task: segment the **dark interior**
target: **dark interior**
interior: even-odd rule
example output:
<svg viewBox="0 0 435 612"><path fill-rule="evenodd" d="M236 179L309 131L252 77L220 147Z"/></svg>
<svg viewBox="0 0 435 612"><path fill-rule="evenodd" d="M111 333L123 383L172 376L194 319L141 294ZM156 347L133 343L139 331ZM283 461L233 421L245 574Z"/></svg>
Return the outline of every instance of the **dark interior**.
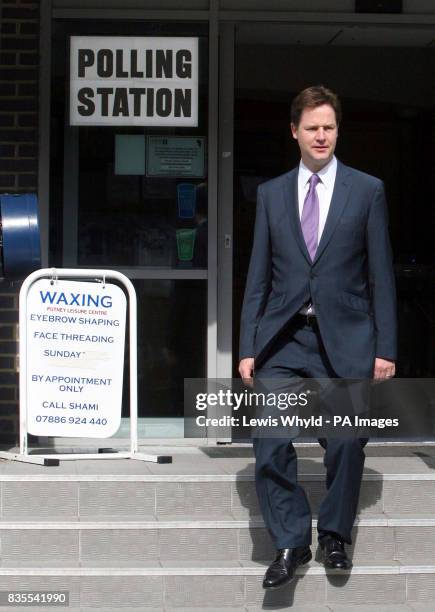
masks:
<svg viewBox="0 0 435 612"><path fill-rule="evenodd" d="M435 57L434 48L391 47L369 46L330 47L323 46L244 44L242 31L236 54L234 210L234 324L233 329L234 375L237 376L239 320L251 248L255 215L255 194L257 185L294 167L299 161L299 150L289 131L290 102L296 93L311 84L324 84L339 93L343 108L343 120L340 126L336 155L342 162L383 179L386 185L399 305L399 353L398 374L403 377L430 377L435 375L434 341L435 337L435 280L433 239L435 188L432 176L435 159L435 88L431 75Z"/></svg>

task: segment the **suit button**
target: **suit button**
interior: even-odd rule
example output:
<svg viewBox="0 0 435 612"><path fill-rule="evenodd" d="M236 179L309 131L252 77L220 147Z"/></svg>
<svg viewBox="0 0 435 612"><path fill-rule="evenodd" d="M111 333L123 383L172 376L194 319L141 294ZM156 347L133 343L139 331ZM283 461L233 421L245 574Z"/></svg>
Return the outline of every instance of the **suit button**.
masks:
<svg viewBox="0 0 435 612"><path fill-rule="evenodd" d="M310 279L313 280L316 276L317 275L313 272L310 272Z"/></svg>

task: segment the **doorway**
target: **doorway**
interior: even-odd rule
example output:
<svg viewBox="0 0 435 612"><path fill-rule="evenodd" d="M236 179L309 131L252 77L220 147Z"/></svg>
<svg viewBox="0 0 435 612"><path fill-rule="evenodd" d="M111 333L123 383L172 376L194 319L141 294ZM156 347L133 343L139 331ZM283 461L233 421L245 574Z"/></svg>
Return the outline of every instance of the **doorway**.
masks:
<svg viewBox="0 0 435 612"><path fill-rule="evenodd" d="M289 170L299 164L298 145L291 139L289 128L291 99L302 89L313 84L323 84L338 93L342 102L343 114L336 154L343 163L382 178L386 186L398 293L399 315L399 352L398 375L404 377L433 377L435 373L435 357L433 351L435 336L435 260L430 229L434 226L435 185L432 179L435 156L435 87L431 77L435 56L433 28L401 27L310 25L275 24L240 24L235 31L234 171L233 360L233 375L237 377L239 324L243 294L251 249L255 216L256 191L258 184Z"/></svg>

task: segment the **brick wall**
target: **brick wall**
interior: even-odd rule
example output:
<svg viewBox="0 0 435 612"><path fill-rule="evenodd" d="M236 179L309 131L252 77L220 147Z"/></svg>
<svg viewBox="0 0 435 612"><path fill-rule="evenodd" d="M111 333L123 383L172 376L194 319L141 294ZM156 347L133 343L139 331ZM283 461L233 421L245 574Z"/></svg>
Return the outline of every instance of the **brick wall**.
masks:
<svg viewBox="0 0 435 612"><path fill-rule="evenodd" d="M0 442L13 442L17 439L18 425L18 354L18 284L0 281Z"/></svg>
<svg viewBox="0 0 435 612"><path fill-rule="evenodd" d="M24 0L0 0L1 13L0 24L0 173L0 188L2 192L34 192L37 188L37 172L38 136L37 132L38 112L39 24L39 2Z"/></svg>
<svg viewBox="0 0 435 612"><path fill-rule="evenodd" d="M0 193L16 193L37 192L38 120L39 31L39 0L0 0ZM0 279L0 442L12 442L17 439L18 425L18 359L17 355L18 325L18 294L20 283Z"/></svg>

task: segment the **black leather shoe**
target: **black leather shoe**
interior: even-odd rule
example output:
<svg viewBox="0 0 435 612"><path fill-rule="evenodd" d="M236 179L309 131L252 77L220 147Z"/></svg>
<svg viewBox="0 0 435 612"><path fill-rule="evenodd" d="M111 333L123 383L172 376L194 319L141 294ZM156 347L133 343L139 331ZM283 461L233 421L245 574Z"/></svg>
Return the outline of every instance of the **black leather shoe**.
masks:
<svg viewBox="0 0 435 612"><path fill-rule="evenodd" d="M351 563L344 549L344 544L342 540L332 535L325 535L320 541L320 545L323 552L324 559L323 559L325 567L331 569L348 569L351 567Z"/></svg>
<svg viewBox="0 0 435 612"><path fill-rule="evenodd" d="M296 568L300 565L308 563L312 557L311 549L306 545L305 547L287 548L279 550L275 559L266 572L263 582L263 589L276 589L290 582L294 577Z"/></svg>

